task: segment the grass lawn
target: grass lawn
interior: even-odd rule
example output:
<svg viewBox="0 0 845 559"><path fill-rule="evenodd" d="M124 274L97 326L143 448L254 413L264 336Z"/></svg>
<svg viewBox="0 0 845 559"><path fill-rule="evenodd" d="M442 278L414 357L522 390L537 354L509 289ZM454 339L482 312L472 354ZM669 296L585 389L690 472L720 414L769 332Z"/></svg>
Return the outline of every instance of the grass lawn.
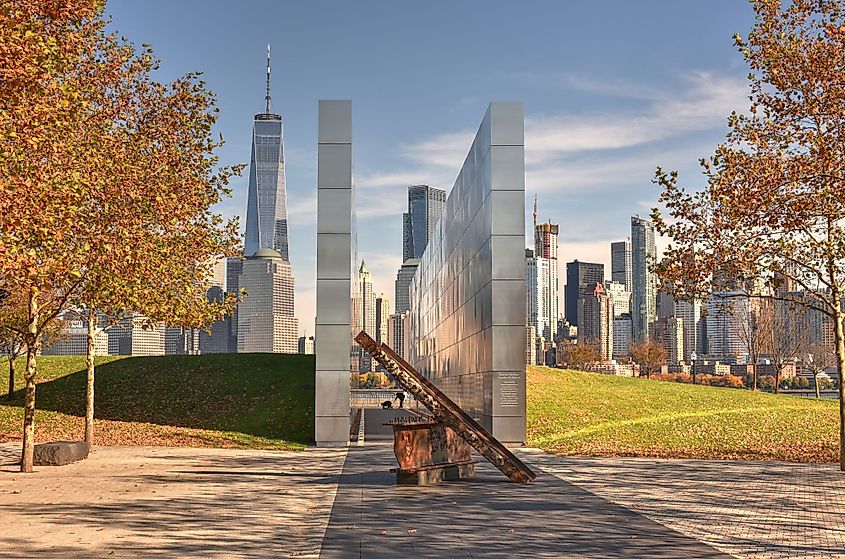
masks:
<svg viewBox="0 0 845 559"><path fill-rule="evenodd" d="M530 445L562 455L637 456L681 458L779 460L809 462L838 462L838 401L808 399L791 396L756 393L746 390L710 387L529 366L527 374L528 439Z"/></svg>
<svg viewBox="0 0 845 559"><path fill-rule="evenodd" d="M128 445L205 446L274 449L300 449L313 442L314 420L314 356L267 354L210 354L197 356L135 357L97 357L96 364L95 437L98 445ZM85 356L43 356L38 359L36 441L59 440L81 440L84 434ZM5 399L8 388L8 362L3 359L0 363L0 441L20 440L22 427L23 383L23 361L19 362L16 378L16 399L10 402Z"/></svg>

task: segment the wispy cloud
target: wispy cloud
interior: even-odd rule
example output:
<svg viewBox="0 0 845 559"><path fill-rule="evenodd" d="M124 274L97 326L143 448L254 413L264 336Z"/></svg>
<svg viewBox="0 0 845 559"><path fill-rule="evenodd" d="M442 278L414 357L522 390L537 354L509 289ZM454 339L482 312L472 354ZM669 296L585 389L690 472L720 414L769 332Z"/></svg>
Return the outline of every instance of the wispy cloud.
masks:
<svg viewBox="0 0 845 559"><path fill-rule="evenodd" d="M646 151L636 154L623 152L629 149L686 137L700 132L725 129L725 119L731 111L745 109L747 90L745 82L739 79L707 73L693 73L682 79L682 87L675 91L641 93L638 97L649 101L642 109L627 109L614 112L536 116L526 118L526 170L528 189L543 190L616 183L636 170L650 175L656 162L655 154ZM472 129L443 134L401 147L401 154L409 163L409 169L401 172L366 175L358 182L366 188L386 188L424 182L450 185L462 163L473 137ZM602 83L583 80L578 86L588 89L602 89ZM617 84L608 84L605 89L612 91L623 88ZM703 153L699 152L692 157L700 157Z"/></svg>
<svg viewBox="0 0 845 559"><path fill-rule="evenodd" d="M288 210L289 221L292 225L305 224L311 224L316 222L317 203L316 194L313 190L311 193L306 196L289 199Z"/></svg>
<svg viewBox="0 0 845 559"><path fill-rule="evenodd" d="M742 110L746 94L746 85L740 80L700 73L686 78L686 90L667 94L653 101L649 107L641 111L628 110L623 112L560 116L526 119L526 158L529 165L541 164L560 155L589 151L610 150L633 147L702 131L724 128L727 115L733 110Z"/></svg>

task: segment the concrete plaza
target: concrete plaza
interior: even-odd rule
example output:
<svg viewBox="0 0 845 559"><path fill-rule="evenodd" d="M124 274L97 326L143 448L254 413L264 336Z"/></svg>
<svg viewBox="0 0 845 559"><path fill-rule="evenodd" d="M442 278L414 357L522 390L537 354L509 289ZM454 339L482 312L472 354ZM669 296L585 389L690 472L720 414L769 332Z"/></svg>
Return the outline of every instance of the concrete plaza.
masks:
<svg viewBox="0 0 845 559"><path fill-rule="evenodd" d="M534 485L513 485L487 463L480 463L474 480L429 487L396 487L388 470L396 464L383 425L385 415L367 410L365 444L344 449L309 449L303 452L283 452L151 447L96 447L88 460L60 468L42 467L30 476L16 473L17 445L0 445L0 518L6 528L0 538L0 558L41 557L327 557L708 557L776 558L845 557L845 529L839 519L845 514L845 477L833 465L638 459L560 458L530 448L517 451L539 474Z"/></svg>

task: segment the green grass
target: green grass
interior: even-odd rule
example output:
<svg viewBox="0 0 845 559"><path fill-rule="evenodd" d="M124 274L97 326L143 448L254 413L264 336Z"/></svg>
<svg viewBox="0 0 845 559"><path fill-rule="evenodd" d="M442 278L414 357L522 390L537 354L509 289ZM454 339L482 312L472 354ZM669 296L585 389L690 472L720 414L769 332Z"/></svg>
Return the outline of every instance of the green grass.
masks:
<svg viewBox="0 0 845 559"><path fill-rule="evenodd" d="M528 367L527 384L528 434L529 444L554 453L566 455L639 456L682 458L779 460L810 462L834 462L838 460L838 402L752 392L747 390L701 386L538 367Z"/></svg>
<svg viewBox="0 0 845 559"><path fill-rule="evenodd" d="M527 379L529 444L557 454L727 459L754 459L833 462L838 458L838 402L756 393L745 390L708 387L529 366ZM98 444L237 447L242 448L299 449L313 442L314 416L314 356L255 354L225 354L217 355L152 357L97 357L96 435ZM80 440L84 429L85 359L74 357L39 357L36 427L37 440ZM23 362L19 363L14 402L6 402L7 363L0 360L0 441L18 440L22 432Z"/></svg>
<svg viewBox="0 0 845 559"><path fill-rule="evenodd" d="M313 442L314 418L314 356L266 354L219 354L196 356L137 357L98 357L96 371L96 435L98 444L144 444L285 449L300 449ZM85 356L43 356L38 359L38 372L36 428L37 440L77 439L82 438L85 394ZM4 400L8 385L7 360L0 363L0 440L17 440L21 436L23 392L23 362L19 362L14 402Z"/></svg>

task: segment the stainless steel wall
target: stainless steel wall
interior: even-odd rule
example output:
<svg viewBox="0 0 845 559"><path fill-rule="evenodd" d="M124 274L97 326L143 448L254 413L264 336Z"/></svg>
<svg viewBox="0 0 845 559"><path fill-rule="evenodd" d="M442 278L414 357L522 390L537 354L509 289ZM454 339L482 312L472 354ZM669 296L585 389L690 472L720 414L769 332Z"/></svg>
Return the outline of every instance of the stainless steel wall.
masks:
<svg viewBox="0 0 845 559"><path fill-rule="evenodd" d="M317 235L316 348L315 440L318 446L338 446L348 444L350 412L350 350L352 342L351 321L352 266L355 249L355 225L352 176L352 147L351 100L319 100L318 121Z"/></svg>
<svg viewBox="0 0 845 559"><path fill-rule="evenodd" d="M435 235L431 239L411 284L411 362L503 442L525 443L525 369L523 351L525 327L524 124L522 103L497 102L490 104L447 201Z"/></svg>

